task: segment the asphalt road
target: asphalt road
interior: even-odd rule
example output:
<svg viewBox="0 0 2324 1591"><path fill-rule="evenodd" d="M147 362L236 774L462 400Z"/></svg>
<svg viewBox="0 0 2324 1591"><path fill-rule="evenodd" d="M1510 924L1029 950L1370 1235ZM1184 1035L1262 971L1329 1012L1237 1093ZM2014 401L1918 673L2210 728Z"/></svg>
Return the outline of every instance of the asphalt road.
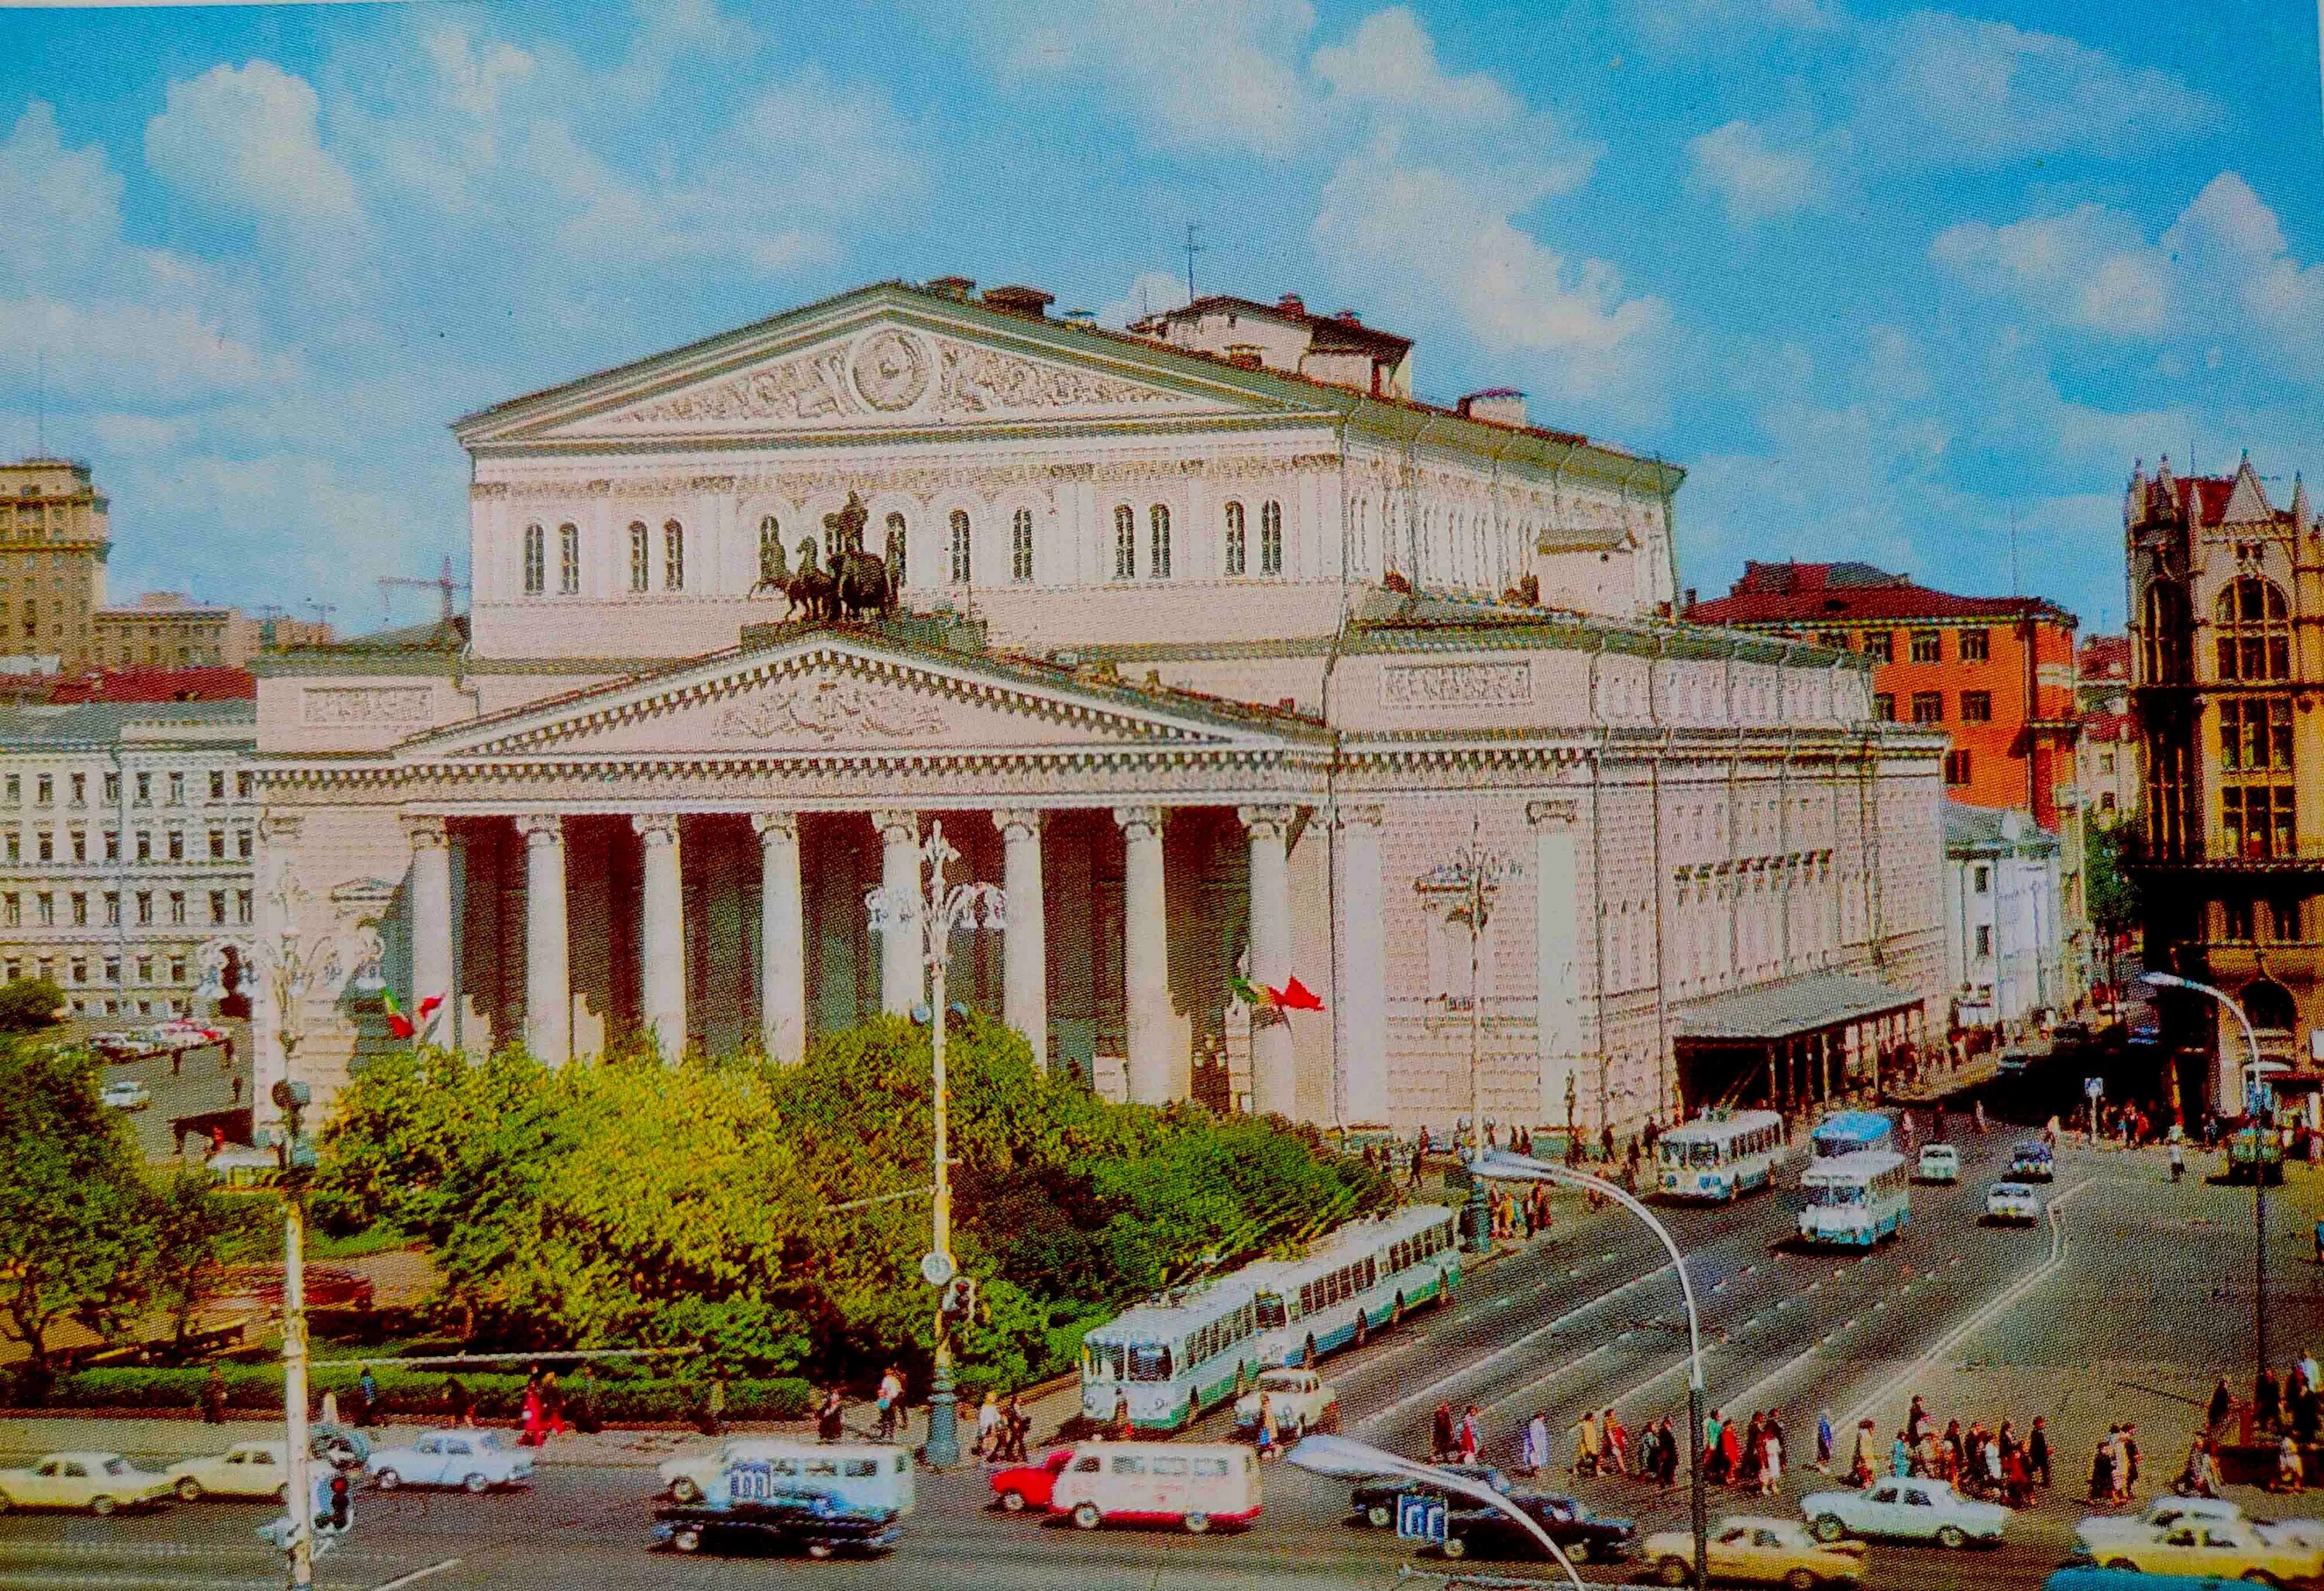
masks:
<svg viewBox="0 0 2324 1591"><path fill-rule="evenodd" d="M2038 1586L2070 1540L2087 1424L2117 1395L2165 1408L2222 1366L2247 1374L2251 1301L2249 1191L2167 1181L2159 1156L2070 1149L2061 1155L2056 1229L1982 1228L1972 1219L2010 1137L1969 1138L1959 1187L1917 1189L1910 1232L1868 1257L1794 1249L1790 1194L1671 1214L1702 1304L1711 1402L1738 1413L1780 1407L1797 1453L1806 1456L1819 1409L1844 1426L1860 1409L1889 1424L1914 1389L1941 1414L1981 1415L2051 1413L2060 1430L2060 1492L2015 1522L2006 1547L1960 1554L1885 1544L1873 1548L1872 1586L1969 1591ZM528 1494L360 1496L355 1544L318 1565L318 1584L371 1591L427 1570L426 1587L739 1586L779 1582L868 1587L1173 1588L1240 1586L1391 1586L1411 1558L1393 1536L1347 1523L1345 1485L1271 1468L1264 1517L1250 1532L1199 1539L1153 1531L1075 1532L990 1511L980 1474L920 1477L920 1504L895 1555L873 1563L670 1559L644 1550L651 1468L548 1467ZM1651 1414L1684 1414L1684 1320L1661 1247L1632 1221L1611 1218L1562 1225L1558 1236L1475 1274L1455 1301L1328 1364L1350 1434L1405 1452L1420 1450L1436 1402L1480 1406L1495 1458L1505 1458L1522 1420L1545 1409L1569 1461L1572 1424L1584 1410L1616 1405L1634 1433ZM279 1563L250 1533L271 1508L211 1504L109 1522L51 1516L0 1518L0 1591L13 1586L169 1591L280 1585ZM2324 1308L2308 1254L2305 1170L2282 1198L2273 1260L2278 1360L2324 1337ZM1656 1530L1683 1522L1684 1488L1665 1498L1624 1480L1571 1486L1561 1466L1541 1482ZM1819 1480L1795 1466L1779 1501L1713 1494L1712 1512L1791 1513ZM2186 1429L2142 1426L2151 1476L2176 1467Z"/></svg>

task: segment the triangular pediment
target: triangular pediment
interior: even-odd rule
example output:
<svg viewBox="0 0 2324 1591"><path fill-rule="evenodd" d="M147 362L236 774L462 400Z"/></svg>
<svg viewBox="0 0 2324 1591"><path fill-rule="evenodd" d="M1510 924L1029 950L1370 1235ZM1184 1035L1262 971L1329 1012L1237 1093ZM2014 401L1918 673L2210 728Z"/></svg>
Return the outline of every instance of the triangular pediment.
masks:
<svg viewBox="0 0 2324 1591"><path fill-rule="evenodd" d="M2240 462L2220 521L2226 525L2269 524L2273 522L2274 512L2266 497L2264 486L2252 468L2247 453Z"/></svg>
<svg viewBox="0 0 2324 1591"><path fill-rule="evenodd" d="M1111 750L1193 751L1273 745L1278 737L1221 715L1120 699L1126 692L1080 689L1068 676L1050 681L1026 668L887 645L877 638L823 630L786 644L713 655L655 674L417 737L399 753L410 761L816 759L871 754L1023 755Z"/></svg>
<svg viewBox="0 0 2324 1591"><path fill-rule="evenodd" d="M485 411L455 428L464 444L599 442L939 430L1035 424L1194 419L1293 411L1299 408L1239 379L1245 372L1211 371L1161 348L1073 326L1005 315L908 290L886 288L844 298Z"/></svg>

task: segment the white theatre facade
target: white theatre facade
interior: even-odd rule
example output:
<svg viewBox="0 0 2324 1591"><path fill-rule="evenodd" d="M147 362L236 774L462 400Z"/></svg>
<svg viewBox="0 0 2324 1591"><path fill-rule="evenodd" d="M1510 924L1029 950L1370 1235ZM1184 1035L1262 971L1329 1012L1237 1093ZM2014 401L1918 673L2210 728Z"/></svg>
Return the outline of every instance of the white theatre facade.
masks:
<svg viewBox="0 0 2324 1591"><path fill-rule="evenodd" d="M448 996L445 1039L475 1053L518 1040L553 1061L590 1056L628 1032L719 1053L753 1043L788 1061L820 1034L922 1003L915 947L867 928L865 892L908 881L918 840L939 822L972 875L1008 889L1006 930L957 942L952 989L1025 1033L1039 1057L1124 1099L1270 1111L1324 1126L1447 1128L1468 1109L1470 1007L1477 1002L1486 1115L1501 1124L1628 1130L1717 1092L1679 1064L1690 1015L1790 981L1875 979L1914 999L1942 993L1941 737L1872 719L1868 674L1849 653L1672 622L1675 469L1525 421L1507 393L1443 410L1411 401L1404 340L1296 308L1210 299L1135 336L1046 317L1037 294L878 285L469 417L455 431L472 457L472 608L465 622L272 656L260 663L261 945L298 947L320 971L290 1007L258 1000L259 1099L285 1061L325 1096L387 1041L380 985L404 1004ZM898 614L860 622L794 621L774 586L853 495L868 515L865 547L903 567ZM1442 868L1471 836L1509 863L1471 988L1468 937ZM1234 978L1314 988L1327 1010L1255 1024L1230 991ZM1762 1081L1778 1093L1840 1083L1784 1072Z"/></svg>

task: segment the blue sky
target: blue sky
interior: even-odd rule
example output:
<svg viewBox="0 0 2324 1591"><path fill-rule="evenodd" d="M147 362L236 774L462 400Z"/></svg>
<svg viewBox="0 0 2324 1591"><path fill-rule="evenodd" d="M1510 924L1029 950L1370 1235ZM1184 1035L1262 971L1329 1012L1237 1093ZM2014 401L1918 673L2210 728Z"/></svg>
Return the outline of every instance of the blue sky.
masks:
<svg viewBox="0 0 2324 1591"><path fill-rule="evenodd" d="M0 10L0 446L29 448L43 377L50 446L95 462L114 499L115 593L164 585L249 603L334 602L344 627L378 622L377 575L425 573L465 546L465 464L444 427L465 410L877 278L1033 282L1113 320L1182 290L1184 225L1202 225L1197 285L1268 299L1286 290L1416 336L1425 394L1520 385L1536 418L1679 461L1682 583L1722 591L1747 556L1861 556L1965 592L2006 592L2015 521L2021 586L2120 626L2120 489L2135 456L2224 470L2244 446L2271 478L2324 463L2324 163L2315 8L2297 0L1930 10L1833 0L1582 0L1575 5L1340 5L1323 0L961 0L883 8L670 3Z"/></svg>

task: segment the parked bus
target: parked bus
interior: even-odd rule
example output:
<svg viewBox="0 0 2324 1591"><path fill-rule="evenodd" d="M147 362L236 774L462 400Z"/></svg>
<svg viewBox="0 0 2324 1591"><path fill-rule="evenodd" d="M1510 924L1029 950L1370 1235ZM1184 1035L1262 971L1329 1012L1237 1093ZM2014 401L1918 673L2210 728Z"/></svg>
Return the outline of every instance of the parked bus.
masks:
<svg viewBox="0 0 2324 1591"><path fill-rule="evenodd" d="M1173 1291L1085 1333L1081 1360L1084 1415L1096 1421L1111 1421L1119 1403L1126 1403L1130 1425L1143 1430L1177 1430L1248 1388L1261 1368L1307 1363L1398 1321L1406 1311L1446 1296L1460 1278L1456 1211L1445 1206L1421 1204L1348 1224L1314 1244L1301 1260L1259 1260L1231 1274Z"/></svg>
<svg viewBox="0 0 2324 1591"><path fill-rule="evenodd" d="M1656 1144L1659 1191L1666 1197L1724 1201L1772 1185L1775 1159L1783 1147L1783 1124L1780 1115L1765 1109L1709 1115L1665 1132Z"/></svg>
<svg viewBox="0 0 2324 1591"><path fill-rule="evenodd" d="M1812 1157L1816 1160L1835 1159L1852 1154L1895 1149L1894 1127L1889 1116L1877 1111L1840 1111L1827 1116L1816 1124L1812 1135Z"/></svg>
<svg viewBox="0 0 2324 1591"><path fill-rule="evenodd" d="M1812 1244L1870 1247L1889 1236L1899 1234L1910 1221L1910 1169L1903 1155L1882 1149L1812 1161L1801 1180L1807 1200L1797 1219L1801 1239Z"/></svg>

